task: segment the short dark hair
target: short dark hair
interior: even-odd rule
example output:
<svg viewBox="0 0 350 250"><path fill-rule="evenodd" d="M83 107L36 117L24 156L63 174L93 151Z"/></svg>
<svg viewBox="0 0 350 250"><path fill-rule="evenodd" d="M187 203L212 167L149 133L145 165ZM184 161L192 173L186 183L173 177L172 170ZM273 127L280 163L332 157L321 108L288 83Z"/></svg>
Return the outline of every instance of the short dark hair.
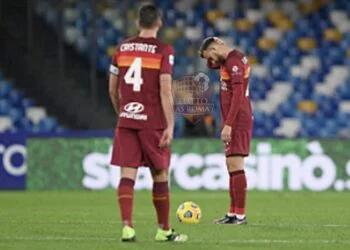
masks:
<svg viewBox="0 0 350 250"><path fill-rule="evenodd" d="M162 15L160 9L155 6L156 5L150 4L144 4L139 10L138 17L140 26L144 28L153 28L156 26L158 19L160 19Z"/></svg>
<svg viewBox="0 0 350 250"><path fill-rule="evenodd" d="M209 37L205 39L204 39L200 47L199 53L202 58L204 57L203 54L204 50L206 50L211 44L215 42L215 38L213 37Z"/></svg>

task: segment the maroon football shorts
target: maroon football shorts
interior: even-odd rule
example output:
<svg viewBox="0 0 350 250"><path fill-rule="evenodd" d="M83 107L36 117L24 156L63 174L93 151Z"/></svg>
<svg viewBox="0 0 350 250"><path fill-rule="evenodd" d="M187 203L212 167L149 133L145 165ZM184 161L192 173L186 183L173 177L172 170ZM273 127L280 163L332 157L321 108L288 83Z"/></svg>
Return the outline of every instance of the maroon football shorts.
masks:
<svg viewBox="0 0 350 250"><path fill-rule="evenodd" d="M170 148L159 148L158 145L163 133L163 130L158 130L146 129L140 130L125 128L117 128L116 131L114 140L111 164L124 167L135 167L146 166L157 169L168 169L170 164Z"/></svg>
<svg viewBox="0 0 350 250"><path fill-rule="evenodd" d="M232 132L231 141L225 144L225 153L226 157L233 156L243 156L245 157L249 155L250 149L250 144L252 137L252 133L251 131L243 130L233 130Z"/></svg>

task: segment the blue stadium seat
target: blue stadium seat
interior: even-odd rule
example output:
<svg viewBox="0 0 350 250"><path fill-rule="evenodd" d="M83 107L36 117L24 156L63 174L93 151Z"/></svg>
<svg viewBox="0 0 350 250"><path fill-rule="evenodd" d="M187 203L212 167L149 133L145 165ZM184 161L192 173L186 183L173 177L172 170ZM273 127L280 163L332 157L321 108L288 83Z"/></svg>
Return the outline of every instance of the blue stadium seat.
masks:
<svg viewBox="0 0 350 250"><path fill-rule="evenodd" d="M338 107L338 103L336 101L328 99L322 102L318 102L318 107L319 105L320 112L322 112L325 117L335 117L337 113Z"/></svg>
<svg viewBox="0 0 350 250"><path fill-rule="evenodd" d="M98 52L99 53L102 55L105 55L105 52L110 45L107 40L104 36L99 36L97 40L97 44Z"/></svg>
<svg viewBox="0 0 350 250"><path fill-rule="evenodd" d="M14 124L18 126L19 123L22 117L24 117L24 113L21 109L12 107L8 111L8 115L12 120Z"/></svg>
<svg viewBox="0 0 350 250"><path fill-rule="evenodd" d="M112 24L106 19L102 17L98 17L96 21L97 28L100 30L106 30L112 27Z"/></svg>
<svg viewBox="0 0 350 250"><path fill-rule="evenodd" d="M271 68L271 74L274 81L286 81L288 78L289 70L290 69L281 65L276 65Z"/></svg>
<svg viewBox="0 0 350 250"><path fill-rule="evenodd" d="M257 127L255 128L254 128L253 132L253 136L256 137L265 137L267 136L266 133L265 129Z"/></svg>
<svg viewBox="0 0 350 250"><path fill-rule="evenodd" d="M80 18L76 21L75 26L76 28L82 31L82 33L86 38L88 35L88 30L89 26L88 21L86 18Z"/></svg>
<svg viewBox="0 0 350 250"><path fill-rule="evenodd" d="M14 89L15 90L12 90L9 96L9 100L12 104L13 105L20 106L21 104L21 102L23 98L23 93L18 90Z"/></svg>
<svg viewBox="0 0 350 250"><path fill-rule="evenodd" d="M298 84L294 85L294 90L302 96L302 98L306 100L311 98L313 91L313 86L308 82L310 81L302 81Z"/></svg>
<svg viewBox="0 0 350 250"><path fill-rule="evenodd" d="M269 27L269 23L266 19L262 19L258 21L255 25L256 29L261 33L268 27Z"/></svg>
<svg viewBox="0 0 350 250"><path fill-rule="evenodd" d="M12 90L12 88L10 84L8 82L4 81L0 81L0 98L4 98L8 96Z"/></svg>
<svg viewBox="0 0 350 250"><path fill-rule="evenodd" d="M335 134L338 129L338 125L335 119L327 119L325 123L325 127L328 131L329 132L333 134Z"/></svg>
<svg viewBox="0 0 350 250"><path fill-rule="evenodd" d="M58 124L57 120L55 118L51 117L47 117L47 118L42 119L39 124L39 131L46 132L53 132L57 128Z"/></svg>
<svg viewBox="0 0 350 250"><path fill-rule="evenodd" d="M101 71L107 72L112 61L112 59L108 56L104 54L104 55L99 56L98 61L98 63L97 68Z"/></svg>
<svg viewBox="0 0 350 250"><path fill-rule="evenodd" d="M34 102L32 99L25 97L21 91L15 88L15 85L10 81L6 81L1 73L0 86L0 116L7 116L11 119L12 123L12 127L3 132L11 132L11 133L20 131L35 132L40 132L46 127L33 126L32 122L26 117L26 110L29 108L34 106ZM50 123L50 119L52 119L51 124L55 125L51 127L51 132L56 132L55 128L57 127L57 121L55 118L51 118L45 122L47 128Z"/></svg>
<svg viewBox="0 0 350 250"><path fill-rule="evenodd" d="M23 98L21 104L22 108L25 109L29 107L35 106L34 105L34 101L32 99L28 98Z"/></svg>
<svg viewBox="0 0 350 250"><path fill-rule="evenodd" d="M313 137L317 136L318 130L319 128L317 122L313 119L310 119L306 120L305 124L303 124L303 130L305 130L307 134L307 136Z"/></svg>
<svg viewBox="0 0 350 250"><path fill-rule="evenodd" d="M257 127L264 127L264 124L267 119L267 117L266 113L262 112L254 112L254 122Z"/></svg>
<svg viewBox="0 0 350 250"><path fill-rule="evenodd" d="M297 111L295 107L292 102L286 102L282 103L279 107L280 112L282 113L284 117L295 117L296 115L296 111Z"/></svg>
<svg viewBox="0 0 350 250"><path fill-rule="evenodd" d="M321 68L319 69L314 69L310 74L308 79L307 80L310 84L314 86L315 85L318 83L323 81L324 79L325 73Z"/></svg>
<svg viewBox="0 0 350 250"><path fill-rule="evenodd" d="M104 29L104 36L107 43L110 46L117 44L118 40L122 35L118 30L113 27L109 27L109 28Z"/></svg>
<svg viewBox="0 0 350 250"><path fill-rule="evenodd" d="M343 64L345 59L346 51L344 50L340 47L331 47L328 52L328 56L329 58L332 62L332 64Z"/></svg>
<svg viewBox="0 0 350 250"><path fill-rule="evenodd" d="M33 129L33 125L32 121L26 118L22 118L20 121L19 126L18 126L20 130L28 132L31 132Z"/></svg>
<svg viewBox="0 0 350 250"><path fill-rule="evenodd" d="M323 112L316 112L314 116L312 118L315 122L317 124L317 128L321 128L325 127L326 123L326 119L327 119L324 114Z"/></svg>
<svg viewBox="0 0 350 250"><path fill-rule="evenodd" d="M9 111L10 107L11 109L11 105L9 101L10 100L4 99L0 99L0 115L7 115Z"/></svg>

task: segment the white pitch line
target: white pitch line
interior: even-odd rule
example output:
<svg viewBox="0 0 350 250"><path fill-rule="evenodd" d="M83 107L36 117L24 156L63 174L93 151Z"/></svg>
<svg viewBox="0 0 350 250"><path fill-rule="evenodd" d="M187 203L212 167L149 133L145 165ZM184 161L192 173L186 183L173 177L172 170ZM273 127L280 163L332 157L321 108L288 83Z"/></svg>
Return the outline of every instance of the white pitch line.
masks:
<svg viewBox="0 0 350 250"><path fill-rule="evenodd" d="M84 220L60 220L58 221L44 222L36 221L28 222L31 224L41 224L39 225L46 224L87 224L85 225L92 224L113 225L118 225L123 223L120 221L110 221ZM11 221L6 221L6 223L13 224L23 224L23 221L15 220L9 220ZM143 220L134 220L134 223L142 224L145 223L149 223L149 221Z"/></svg>
<svg viewBox="0 0 350 250"><path fill-rule="evenodd" d="M248 226L257 227L310 227L314 228L312 227L339 228L350 228L350 224L298 224L278 223L274 224L254 223L249 223ZM109 221L87 220L60 220L58 221L44 222L40 222L36 221L28 222L31 224L84 224L88 225L91 224L112 225L117 225L122 224L122 222L117 220L113 221ZM135 220L134 223L137 224L142 224L149 223L149 221L147 220ZM9 220L11 221L7 221L7 223L19 224L23 224L23 221L15 220ZM205 222L201 224L205 225L212 224L212 222Z"/></svg>
<svg viewBox="0 0 350 250"><path fill-rule="evenodd" d="M30 236L22 236L24 237L16 236L9 236L7 237L0 237L0 240L9 240L36 241L116 241L118 240L116 236L116 238L96 237L71 237L51 236L42 237Z"/></svg>
<svg viewBox="0 0 350 250"><path fill-rule="evenodd" d="M265 224L255 223L251 223L247 225L249 226L266 227L293 227L291 226L300 227L322 227L339 228L345 228L350 227L350 224L280 224L282 223L276 224Z"/></svg>
<svg viewBox="0 0 350 250"><path fill-rule="evenodd" d="M269 244L273 243L280 244L337 244L335 243L342 244L350 244L350 240L323 240L325 239L319 240L299 240L297 239L293 240L273 239L249 239L241 240L237 239L239 240L230 240L229 242L233 243L244 244Z"/></svg>
<svg viewBox="0 0 350 250"><path fill-rule="evenodd" d="M304 240L294 239L290 240L280 239L238 239L236 240L220 241L223 243L251 244L350 244L350 240L329 240L325 239L315 240ZM7 237L0 237L0 240L6 240L29 241L120 241L117 237L115 238L101 237L70 237L52 236L40 237L30 236L26 237L14 236L9 236ZM204 243L208 244L213 243L217 244L216 240L212 242L211 241L201 240L191 240L190 238L189 243ZM140 240L140 242L153 242L153 240L149 240L145 239L146 240Z"/></svg>
<svg viewBox="0 0 350 250"><path fill-rule="evenodd" d="M108 224L113 225L117 225L122 224L122 221L95 221L91 220L75 221L63 220L59 220L58 223L59 224L101 224L105 225ZM133 223L143 224L144 223L149 223L149 221L145 220L133 220ZM53 224L57 223L57 222L56 222L52 222L52 224Z"/></svg>

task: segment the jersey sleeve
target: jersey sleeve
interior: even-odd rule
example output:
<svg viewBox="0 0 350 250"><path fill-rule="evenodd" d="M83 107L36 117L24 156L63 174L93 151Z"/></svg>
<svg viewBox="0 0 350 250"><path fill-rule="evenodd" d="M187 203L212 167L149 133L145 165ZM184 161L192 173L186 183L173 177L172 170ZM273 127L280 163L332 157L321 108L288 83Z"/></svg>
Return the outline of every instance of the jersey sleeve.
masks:
<svg viewBox="0 0 350 250"><path fill-rule="evenodd" d="M116 51L112 58L112 62L110 66L110 70L109 68L110 73L115 75L118 76L119 74L119 68L117 62L119 50L119 46L117 46Z"/></svg>
<svg viewBox="0 0 350 250"><path fill-rule="evenodd" d="M230 73L230 83L232 86L232 97L228 114L224 125L233 126L234 123L244 97L244 85L243 87L244 80L244 65L240 59L240 58L235 57L228 60L226 65L227 69Z"/></svg>
<svg viewBox="0 0 350 250"><path fill-rule="evenodd" d="M230 74L231 84L243 84L244 80L244 74L245 68L243 62L242 62L240 57L233 57L229 59L226 64L227 71L231 73Z"/></svg>
<svg viewBox="0 0 350 250"><path fill-rule="evenodd" d="M167 45L163 51L162 55L160 71L160 74L172 74L173 70L174 62L174 50L172 46L168 45Z"/></svg>

